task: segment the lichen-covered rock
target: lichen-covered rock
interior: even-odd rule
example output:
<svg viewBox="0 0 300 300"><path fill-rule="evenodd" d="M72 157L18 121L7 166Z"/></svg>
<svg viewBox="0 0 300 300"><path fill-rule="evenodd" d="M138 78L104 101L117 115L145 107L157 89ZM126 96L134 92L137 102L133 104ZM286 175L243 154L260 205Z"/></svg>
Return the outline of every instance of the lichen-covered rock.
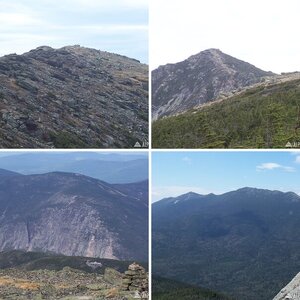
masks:
<svg viewBox="0 0 300 300"><path fill-rule="evenodd" d="M122 283L122 274L116 270L112 268L106 268L104 274L104 280L108 282L109 283L114 284L116 286L120 286Z"/></svg>
<svg viewBox="0 0 300 300"><path fill-rule="evenodd" d="M94 274L88 273L73 269L67 267L60 271L41 270L35 271L26 271L22 269L5 269L0 270L0 299L17 300L26 300L30 299L39 300L43 299L46 300L102 300L106 299L117 300L149 299L147 298L142 298L138 291L122 291L119 286L105 282L104 277Z"/></svg>

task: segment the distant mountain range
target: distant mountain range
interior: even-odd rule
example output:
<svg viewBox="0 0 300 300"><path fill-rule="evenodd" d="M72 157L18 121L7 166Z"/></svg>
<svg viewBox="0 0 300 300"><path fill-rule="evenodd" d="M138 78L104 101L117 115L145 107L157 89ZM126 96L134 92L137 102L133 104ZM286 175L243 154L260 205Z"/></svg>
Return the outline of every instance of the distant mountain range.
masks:
<svg viewBox="0 0 300 300"><path fill-rule="evenodd" d="M252 188L244 188L221 195L200 195L192 192L173 198L167 198L152 204L153 260L153 274L222 292L237 299L259 300L271 299L300 271L300 218L300 196L291 192L286 193Z"/></svg>
<svg viewBox="0 0 300 300"><path fill-rule="evenodd" d="M217 49L208 49L190 57L182 62L161 66L152 72L152 111L154 120L164 116L168 116L183 112L195 107L216 99L223 94L227 94L235 90L260 82L262 77L274 75L272 72L263 71L248 63L235 58L224 53Z"/></svg>
<svg viewBox="0 0 300 300"><path fill-rule="evenodd" d="M0 58L0 99L1 103L0 110L0 148L133 148L136 142L142 143L148 139L148 67L134 59L119 55L75 45L56 49L46 46L42 46L21 55L11 54Z"/></svg>
<svg viewBox="0 0 300 300"><path fill-rule="evenodd" d="M114 185L89 177L79 174L56 172L38 175L13 175L9 171L6 175L0 176L0 251L18 249L29 251L50 252L73 256L81 256L129 260L147 261L148 251L148 183L142 182L123 185Z"/></svg>
<svg viewBox="0 0 300 300"><path fill-rule="evenodd" d="M38 153L28 153L18 154L0 157L0 168L27 175L30 174L41 174L56 171L78 173L105 181L111 183L132 183L149 179L148 178L148 160L146 155L138 154L105 154L89 152L48 153L46 152Z"/></svg>
<svg viewBox="0 0 300 300"><path fill-rule="evenodd" d="M18 173L3 169L0 169L0 177L6 177L4 176L8 177L10 176L21 175L19 174Z"/></svg>

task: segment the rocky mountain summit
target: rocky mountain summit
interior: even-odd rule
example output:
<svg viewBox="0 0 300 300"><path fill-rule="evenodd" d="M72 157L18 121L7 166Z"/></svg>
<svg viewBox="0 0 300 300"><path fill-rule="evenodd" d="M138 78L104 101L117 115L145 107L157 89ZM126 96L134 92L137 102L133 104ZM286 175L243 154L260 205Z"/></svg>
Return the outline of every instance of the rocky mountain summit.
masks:
<svg viewBox="0 0 300 300"><path fill-rule="evenodd" d="M107 258L113 259L147 261L148 257L148 185L143 182L127 185L114 185L89 177L78 174L57 172L39 175L9 176L0 176L0 251L18 249L29 251L37 251L59 253L66 255Z"/></svg>
<svg viewBox="0 0 300 300"><path fill-rule="evenodd" d="M233 91L238 90L250 85L260 82L263 77L275 75L271 72L263 71L248 63L235 58L224 53L217 49L208 49L190 57L182 62L161 66L152 72L152 104L153 120L167 116L173 115L214 100L223 94L227 94Z"/></svg>
<svg viewBox="0 0 300 300"><path fill-rule="evenodd" d="M136 60L119 55L82 47L76 45L64 47L59 49L43 46L22 55L11 54L0 58L0 148L70 148L132 148L136 142L141 143L148 139L148 67Z"/></svg>
<svg viewBox="0 0 300 300"><path fill-rule="evenodd" d="M300 273L298 273L287 286L283 288L273 299L274 300L299 300L300 298Z"/></svg>

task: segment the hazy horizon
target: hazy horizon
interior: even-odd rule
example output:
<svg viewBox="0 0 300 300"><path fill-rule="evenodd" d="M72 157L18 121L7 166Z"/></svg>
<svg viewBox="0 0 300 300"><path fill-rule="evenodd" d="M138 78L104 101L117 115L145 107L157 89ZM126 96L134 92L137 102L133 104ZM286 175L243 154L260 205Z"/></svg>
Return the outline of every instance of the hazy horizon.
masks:
<svg viewBox="0 0 300 300"><path fill-rule="evenodd" d="M25 175L33 175L50 173L55 172L76 173L102 180L109 183L129 183L140 182L148 179L148 152L135 152L131 153L110 151L61 151L37 151L33 152L27 151L11 155L5 156L5 152L0 152L3 156L0 155L0 169L16 172Z"/></svg>

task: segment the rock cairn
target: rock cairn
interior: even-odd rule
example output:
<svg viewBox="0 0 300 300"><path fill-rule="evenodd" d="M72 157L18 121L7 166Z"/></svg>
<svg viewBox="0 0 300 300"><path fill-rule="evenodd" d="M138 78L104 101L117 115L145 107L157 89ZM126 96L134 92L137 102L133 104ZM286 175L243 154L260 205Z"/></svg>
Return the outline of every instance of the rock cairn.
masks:
<svg viewBox="0 0 300 300"><path fill-rule="evenodd" d="M143 267L138 264L134 262L133 264L129 265L128 269L123 276L122 285L122 289L126 291L135 291L137 292L135 296L136 299L148 299L148 274Z"/></svg>

